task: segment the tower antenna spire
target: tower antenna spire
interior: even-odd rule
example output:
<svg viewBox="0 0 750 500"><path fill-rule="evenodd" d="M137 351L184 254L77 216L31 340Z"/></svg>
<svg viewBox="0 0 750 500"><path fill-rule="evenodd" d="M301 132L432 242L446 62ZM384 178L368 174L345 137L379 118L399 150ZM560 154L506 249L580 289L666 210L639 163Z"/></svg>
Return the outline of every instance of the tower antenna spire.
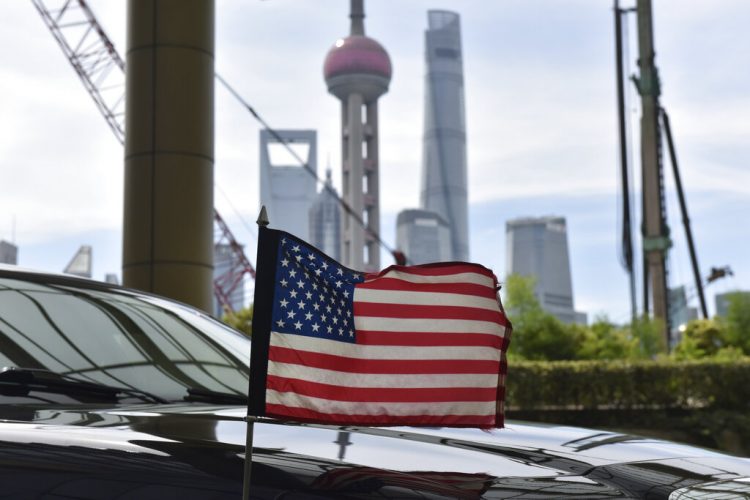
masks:
<svg viewBox="0 0 750 500"><path fill-rule="evenodd" d="M365 35L364 24L364 16L365 18L363 0L351 0L350 7L351 30L349 34L363 36Z"/></svg>

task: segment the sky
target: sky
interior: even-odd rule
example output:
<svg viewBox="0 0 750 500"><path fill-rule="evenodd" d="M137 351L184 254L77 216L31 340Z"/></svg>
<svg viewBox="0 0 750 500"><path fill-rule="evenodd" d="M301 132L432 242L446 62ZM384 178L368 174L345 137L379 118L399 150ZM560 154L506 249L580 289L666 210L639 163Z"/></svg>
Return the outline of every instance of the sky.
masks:
<svg viewBox="0 0 750 500"><path fill-rule="evenodd" d="M505 274L505 220L522 216L560 215L566 217L576 309L624 322L630 313L627 276L619 263L619 194L612 3L605 0L409 0L366 0L366 33L379 41L390 54L394 70L389 92L380 99L381 235L393 246L396 214L402 209L418 207L422 144L424 77L424 35L428 9L447 9L461 14L466 106L471 260L489 266L502 279ZM123 151L30 1L17 0L0 4L4 23L0 35L0 238L17 242L20 266L61 272L81 244L93 245L94 277L101 280L107 272L120 273L123 184ZM750 34L746 26L750 4L742 0L654 0L655 45L662 86L662 102L670 115L702 276L713 266L731 266L734 276L712 284L706 291L713 311L713 293L750 288L750 168ZM330 160L336 187L340 178L339 101L327 93L322 74L323 60L336 39L349 33L347 0L217 0L216 5L216 70L275 128L309 128L318 130L319 174ZM216 86L215 203L254 262L255 233L253 227L258 211L258 123L222 88ZM668 259L669 286L686 285L696 305L691 269L671 171L665 170L668 218L674 244ZM89 4L121 55L125 54L126 2L122 0L89 0ZM640 175L637 127L640 114L635 92L630 88L628 110L632 130L635 186ZM636 72L635 16L629 16L629 73Z"/></svg>

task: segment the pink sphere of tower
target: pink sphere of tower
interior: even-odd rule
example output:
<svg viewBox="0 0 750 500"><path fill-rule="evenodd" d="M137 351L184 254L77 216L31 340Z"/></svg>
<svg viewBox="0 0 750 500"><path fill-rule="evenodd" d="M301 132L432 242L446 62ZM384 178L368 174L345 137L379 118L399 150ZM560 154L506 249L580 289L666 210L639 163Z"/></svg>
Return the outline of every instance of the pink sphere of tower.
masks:
<svg viewBox="0 0 750 500"><path fill-rule="evenodd" d="M339 39L329 51L325 59L323 70L324 76L330 92L340 98L344 98L348 94L355 91L362 94L368 102L387 92L392 73L392 68L390 58L384 48L375 40L363 35L351 35L343 39Z"/></svg>

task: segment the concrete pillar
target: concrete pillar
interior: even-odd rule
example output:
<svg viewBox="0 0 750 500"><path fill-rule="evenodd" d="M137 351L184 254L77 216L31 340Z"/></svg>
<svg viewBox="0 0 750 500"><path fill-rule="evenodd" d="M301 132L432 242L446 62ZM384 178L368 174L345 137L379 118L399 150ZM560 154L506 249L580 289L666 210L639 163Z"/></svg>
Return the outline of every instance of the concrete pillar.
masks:
<svg viewBox="0 0 750 500"><path fill-rule="evenodd" d="M123 242L123 285L177 299L207 311L212 309L213 242L214 68L214 0L129 0L127 33L125 176Z"/></svg>

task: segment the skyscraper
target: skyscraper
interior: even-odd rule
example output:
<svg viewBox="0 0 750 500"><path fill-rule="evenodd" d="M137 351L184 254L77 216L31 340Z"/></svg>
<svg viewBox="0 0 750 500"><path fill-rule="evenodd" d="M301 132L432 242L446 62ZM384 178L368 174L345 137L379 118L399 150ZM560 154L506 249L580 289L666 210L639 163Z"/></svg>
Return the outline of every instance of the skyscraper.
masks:
<svg viewBox="0 0 750 500"><path fill-rule="evenodd" d="M67 266L63 270L64 273L87 278L92 278L92 247L89 245L82 245L77 251Z"/></svg>
<svg viewBox="0 0 750 500"><path fill-rule="evenodd" d="M535 295L544 310L566 323L586 323L586 315L575 311L574 305L566 225L564 217L520 218L506 222L506 275L515 274L535 277Z"/></svg>
<svg viewBox="0 0 750 500"><path fill-rule="evenodd" d="M351 27L349 36L338 40L326 56L323 72L329 92L342 101L342 172L343 198L356 213L361 215L365 228L350 215L343 213L342 236L342 262L349 267L359 270L376 271L380 268L378 240L372 234L379 234L378 118L378 98L388 90L392 71L390 58L381 45L373 39L365 36L363 0L351 0Z"/></svg>
<svg viewBox="0 0 750 500"><path fill-rule="evenodd" d="M237 268L238 262L237 254L233 250L230 244L223 243L214 243L214 269L213 274L215 283L218 279L224 287L222 289L231 290L230 294L227 298L232 309L236 312L244 307L245 297L245 281L244 276L240 273L233 273L232 271ZM217 318L221 318L226 312L223 305L214 294L214 313ZM235 279L240 281L235 283Z"/></svg>
<svg viewBox="0 0 750 500"><path fill-rule="evenodd" d="M397 217L396 247L404 253L410 265L414 265L451 260L451 249L450 230L447 223L439 214L421 209L407 209L400 212Z"/></svg>
<svg viewBox="0 0 750 500"><path fill-rule="evenodd" d="M451 232L451 260L469 260L466 137L461 39L458 13L439 10L428 11L428 28L425 33L425 55L426 61L421 206L442 216L449 225Z"/></svg>
<svg viewBox="0 0 750 500"><path fill-rule="evenodd" d="M8 242L4 240L0 240L0 264L8 264L17 265L18 247L12 243Z"/></svg>
<svg viewBox="0 0 750 500"><path fill-rule="evenodd" d="M310 242L316 247L337 261L341 260L341 208L339 202L329 189L333 190L330 167L326 171L326 186L319 192L310 209L309 218Z"/></svg>
<svg viewBox="0 0 750 500"><path fill-rule="evenodd" d="M283 144L269 130L263 129L260 133L260 203L266 206L271 226L291 233L305 240L309 240L308 213L316 195L316 179L288 152ZM289 144L313 172L317 173L317 145L316 130L277 130L276 132L283 141Z"/></svg>

